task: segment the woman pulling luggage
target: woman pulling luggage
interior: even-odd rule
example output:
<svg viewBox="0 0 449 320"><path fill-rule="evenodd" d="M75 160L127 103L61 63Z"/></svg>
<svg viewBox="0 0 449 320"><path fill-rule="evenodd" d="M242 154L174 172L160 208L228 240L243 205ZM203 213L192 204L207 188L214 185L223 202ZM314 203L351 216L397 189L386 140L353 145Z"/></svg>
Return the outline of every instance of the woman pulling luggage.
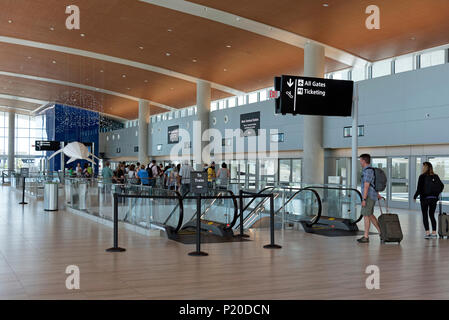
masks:
<svg viewBox="0 0 449 320"><path fill-rule="evenodd" d="M432 164L429 162L424 162L423 164L422 173L419 177L418 184L416 192L414 196L414 201L416 201L417 197L420 196L420 201L423 218L423 222L426 234L425 235L425 239L432 239L437 238L436 229L436 220L434 216L440 193L444 190L444 185L441 181L438 175L434 173ZM430 235L428 218L430 217L432 228L432 232Z"/></svg>

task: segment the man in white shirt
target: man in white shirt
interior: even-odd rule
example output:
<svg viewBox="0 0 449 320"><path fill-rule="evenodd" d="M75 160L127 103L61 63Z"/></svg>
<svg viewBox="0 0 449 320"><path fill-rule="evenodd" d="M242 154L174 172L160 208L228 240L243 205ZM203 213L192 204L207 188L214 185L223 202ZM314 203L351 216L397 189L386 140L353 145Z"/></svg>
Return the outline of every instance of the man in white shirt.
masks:
<svg viewBox="0 0 449 320"><path fill-rule="evenodd" d="M190 191L190 183L191 173L193 170L192 166L190 165L188 161L185 161L183 165L182 165L179 173L179 177L181 184L181 195L183 195L183 196Z"/></svg>

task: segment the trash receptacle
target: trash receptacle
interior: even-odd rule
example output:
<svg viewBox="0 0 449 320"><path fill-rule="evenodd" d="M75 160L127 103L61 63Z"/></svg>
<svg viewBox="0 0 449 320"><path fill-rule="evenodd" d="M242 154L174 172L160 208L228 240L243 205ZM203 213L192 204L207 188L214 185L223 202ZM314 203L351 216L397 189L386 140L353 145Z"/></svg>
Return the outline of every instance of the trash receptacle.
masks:
<svg viewBox="0 0 449 320"><path fill-rule="evenodd" d="M57 211L58 209L58 183L54 182L45 182L44 187L44 210L47 211Z"/></svg>

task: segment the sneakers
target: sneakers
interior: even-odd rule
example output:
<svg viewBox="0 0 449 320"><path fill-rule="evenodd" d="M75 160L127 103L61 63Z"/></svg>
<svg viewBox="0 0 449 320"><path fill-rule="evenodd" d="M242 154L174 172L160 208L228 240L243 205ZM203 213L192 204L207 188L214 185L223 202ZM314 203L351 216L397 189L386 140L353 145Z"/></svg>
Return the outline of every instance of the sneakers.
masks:
<svg viewBox="0 0 449 320"><path fill-rule="evenodd" d="M367 238L363 236L362 238L356 240L360 243L369 243L369 238Z"/></svg>
<svg viewBox="0 0 449 320"><path fill-rule="evenodd" d="M431 234L430 237L432 239L437 239L438 238L437 234Z"/></svg>
<svg viewBox="0 0 449 320"><path fill-rule="evenodd" d="M423 238L427 239L431 239L431 235L429 234L425 234L425 237Z"/></svg>

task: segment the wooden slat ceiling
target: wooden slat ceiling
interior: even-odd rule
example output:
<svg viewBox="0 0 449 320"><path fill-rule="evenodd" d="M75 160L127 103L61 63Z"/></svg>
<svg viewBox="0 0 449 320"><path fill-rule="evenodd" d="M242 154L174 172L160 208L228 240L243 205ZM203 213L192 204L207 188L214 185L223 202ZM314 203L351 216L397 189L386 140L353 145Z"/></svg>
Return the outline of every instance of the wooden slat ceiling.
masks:
<svg viewBox="0 0 449 320"><path fill-rule="evenodd" d="M0 98L0 107L7 107L24 109L31 110L31 111L34 110L40 106L41 105L37 104L26 102L15 100L10 99L6 99ZM4 109L6 108L1 108Z"/></svg>
<svg viewBox="0 0 449 320"><path fill-rule="evenodd" d="M271 86L275 75L290 73L301 74L303 69L303 49L216 22L133 0L75 0L71 1L51 0L2 0L0 14L0 35L10 37L79 49L135 61L163 68L224 85L245 92ZM160 74L129 67L123 65L46 50L2 43L0 47L0 71L5 71L85 84L146 99L178 108L194 105L196 98L195 83ZM66 5L78 5L81 12L81 30L67 30L65 26L65 9ZM137 114L137 103L128 101L122 105L104 106L116 114L131 119ZM44 83L31 85L31 81L25 81L27 87L46 87L44 96L59 97L60 91L48 92L54 86ZM327 71L337 70L347 66L329 59L326 65ZM229 93L213 90L212 99L227 97ZM34 97L34 93L27 92L23 86L15 89ZM110 98L119 101L127 99Z"/></svg>
<svg viewBox="0 0 449 320"><path fill-rule="evenodd" d="M449 43L449 0L432 0L428 1L416 0L310 0L249 0L245 1L235 0L218 1L206 0L187 0L191 2L234 14L279 28L318 41L361 57L370 61L376 61ZM380 30L368 30L365 26L365 21L368 16L364 10L370 5L377 5L380 9Z"/></svg>

